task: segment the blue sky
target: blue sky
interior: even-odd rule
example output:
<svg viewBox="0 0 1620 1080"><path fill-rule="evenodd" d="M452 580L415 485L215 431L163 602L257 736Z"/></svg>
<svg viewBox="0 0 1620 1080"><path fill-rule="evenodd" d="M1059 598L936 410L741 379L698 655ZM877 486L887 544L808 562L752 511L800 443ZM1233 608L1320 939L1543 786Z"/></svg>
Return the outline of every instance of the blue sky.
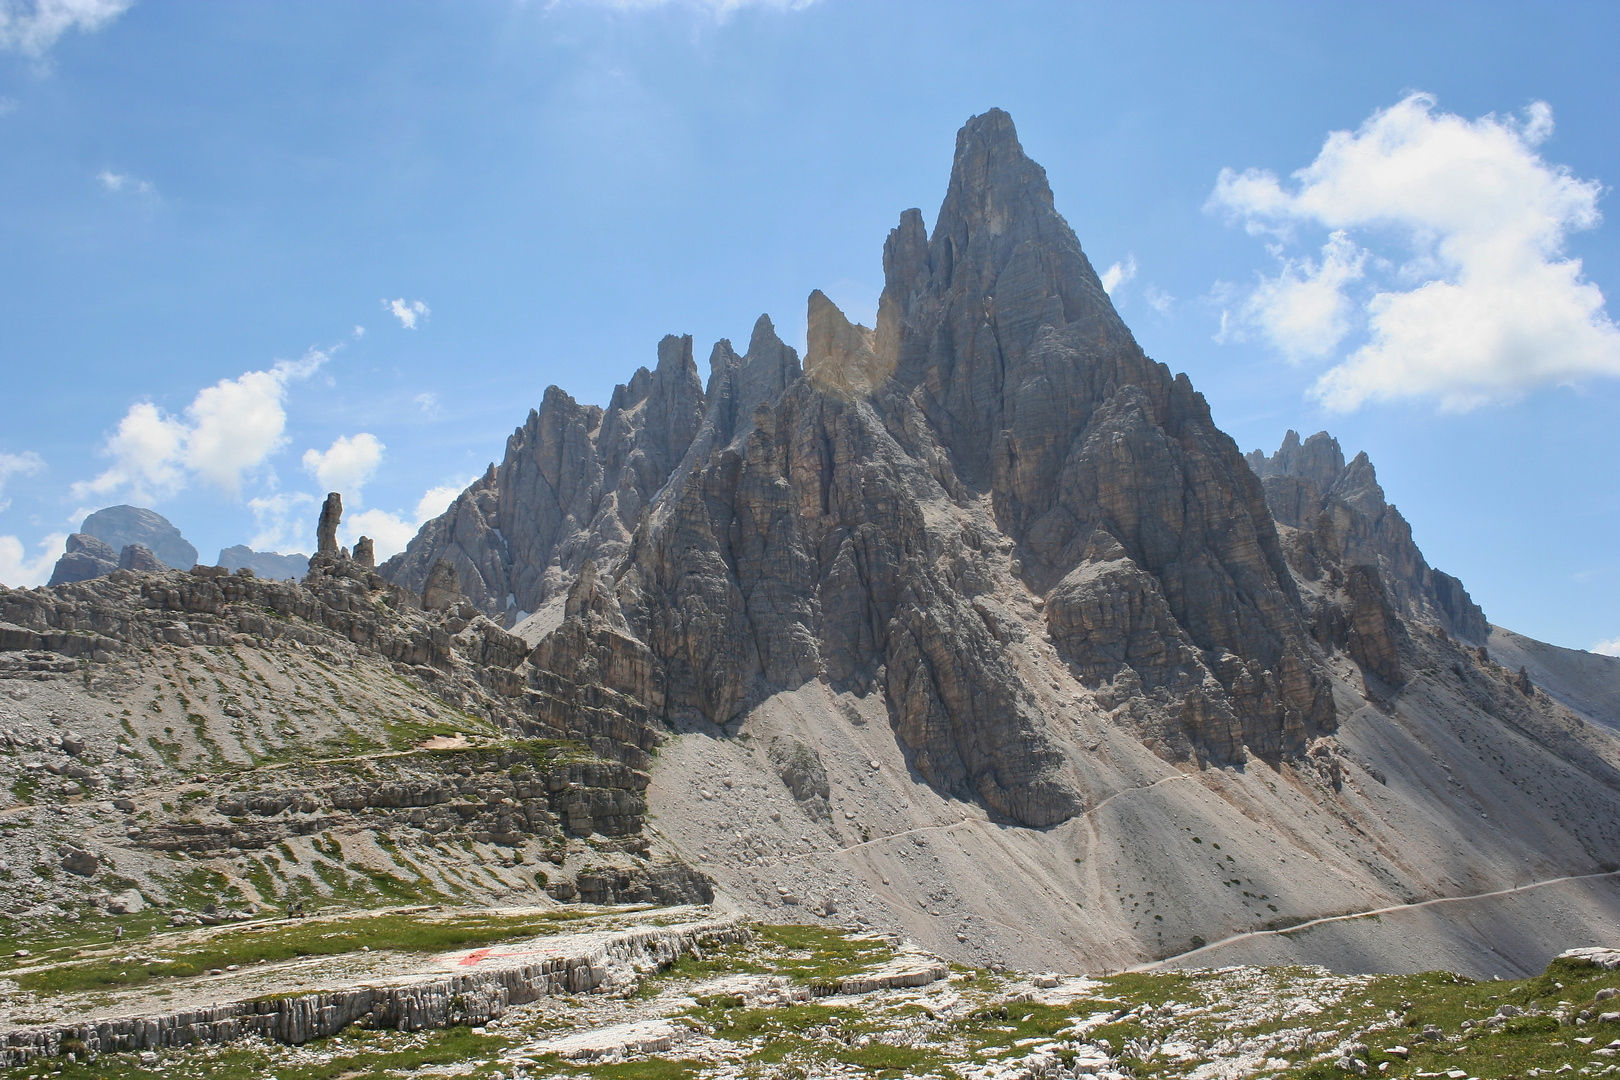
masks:
<svg viewBox="0 0 1620 1080"><path fill-rule="evenodd" d="M1620 222L1603 222L1620 169L1620 80L1609 52L1620 37L1620 5L816 2L177 3L145 0L0 0L0 582L37 584L85 511L124 500L152 506L178 524L206 557L234 543L309 551L319 495L334 485L386 553L493 459L549 383L601 404L669 332L743 341L761 311L802 344L806 295L819 287L863 322L875 313L883 238L907 206L936 213L959 124L992 105L1009 109L1071 224L1148 353L1190 376L1242 449L1274 449L1286 429L1333 431L1349 453L1365 449L1431 562L1461 577L1494 622L1573 648L1620 640L1620 485L1616 484L1620 351L1610 313L1620 286Z"/></svg>

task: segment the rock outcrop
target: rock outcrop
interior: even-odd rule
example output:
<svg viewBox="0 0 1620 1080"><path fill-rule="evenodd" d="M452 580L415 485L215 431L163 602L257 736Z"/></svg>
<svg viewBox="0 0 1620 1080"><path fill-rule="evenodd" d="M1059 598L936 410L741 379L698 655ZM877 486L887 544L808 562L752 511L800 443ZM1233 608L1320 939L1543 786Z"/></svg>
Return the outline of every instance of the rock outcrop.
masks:
<svg viewBox="0 0 1620 1080"><path fill-rule="evenodd" d="M255 551L247 545L236 545L221 550L216 564L230 570L249 569L258 577L275 580L301 580L309 570L309 558L301 553L286 555L273 552Z"/></svg>
<svg viewBox="0 0 1620 1080"><path fill-rule="evenodd" d="M297 1045L338 1034L351 1025L417 1031L460 1025L479 1026L502 1017L509 1008L547 996L578 995L611 987L632 990L644 974L660 971L684 956L752 939L747 927L722 919L666 927L638 928L584 939L539 960L487 963L472 972L412 978L255 1000L232 1001L162 1014L120 1017L84 1025L11 1030L0 1047L0 1064L19 1065L74 1052L96 1055L235 1042L252 1037Z"/></svg>
<svg viewBox="0 0 1620 1080"><path fill-rule="evenodd" d="M124 547L119 556L116 569L152 573L161 573L169 569L157 556L143 545L131 544Z"/></svg>
<svg viewBox="0 0 1620 1080"><path fill-rule="evenodd" d="M337 532L342 517L342 501L340 493L334 492L328 494L323 503L318 522L317 535L317 554L322 555L336 555L339 551Z"/></svg>
<svg viewBox="0 0 1620 1080"><path fill-rule="evenodd" d="M458 575L454 564L449 559L438 559L423 588L422 598L424 607L431 611L447 611L462 598Z"/></svg>
<svg viewBox="0 0 1620 1080"><path fill-rule="evenodd" d="M48 585L53 586L92 579L103 576L118 568L119 553L106 543L93 535L81 532L71 534L66 541L65 552L57 561Z"/></svg>

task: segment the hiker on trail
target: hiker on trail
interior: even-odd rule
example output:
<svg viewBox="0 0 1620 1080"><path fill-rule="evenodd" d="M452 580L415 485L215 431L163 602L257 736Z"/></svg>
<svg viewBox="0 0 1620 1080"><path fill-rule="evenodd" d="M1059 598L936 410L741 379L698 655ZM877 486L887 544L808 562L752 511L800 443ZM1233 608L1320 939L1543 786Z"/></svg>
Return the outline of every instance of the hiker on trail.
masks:
<svg viewBox="0 0 1620 1080"><path fill-rule="evenodd" d="M121 941L124 931L122 925L116 925L114 931L114 942Z"/></svg>

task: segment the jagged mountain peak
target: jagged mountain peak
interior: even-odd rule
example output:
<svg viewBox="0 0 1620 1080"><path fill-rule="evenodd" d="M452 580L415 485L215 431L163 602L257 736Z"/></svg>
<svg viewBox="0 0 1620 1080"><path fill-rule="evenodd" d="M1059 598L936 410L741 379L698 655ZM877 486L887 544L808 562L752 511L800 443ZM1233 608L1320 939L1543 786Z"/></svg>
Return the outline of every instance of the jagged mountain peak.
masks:
<svg viewBox="0 0 1620 1080"><path fill-rule="evenodd" d="M1345 645L1359 609L1364 625L1385 625L1385 609L1412 621L1430 624L1475 644L1484 643L1490 631L1486 617L1459 580L1430 566L1412 538L1410 525L1387 499L1365 450L1346 463L1338 440L1322 431L1301 442L1296 431L1289 430L1274 455L1252 450L1247 459L1257 476L1261 477L1269 509L1282 531L1284 546L1293 574L1303 589L1313 636L1322 643ZM1385 681L1399 681L1403 676L1393 660L1379 662ZM1360 567L1371 571L1361 586L1349 587L1351 569ZM1392 657L1397 650L1392 643L1385 651ZM1368 605L1379 608L1376 618Z"/></svg>
<svg viewBox="0 0 1620 1080"><path fill-rule="evenodd" d="M481 608L512 621L564 596L587 558L612 574L628 633L609 639L565 612L551 656L594 655L593 669L646 671L667 724L734 724L761 702L814 680L885 696L897 734L928 783L1025 824L1051 824L1075 814L1096 792L1060 720L1065 707L1031 690L1054 661L1082 694L1129 706L1125 724L1170 757L1227 762L1297 753L1311 733L1333 729L1334 705L1259 484L1188 381L1145 357L1113 309L1072 231L1055 209L1044 170L1024 154L1009 116L997 110L965 125L933 237L910 210L884 246L886 282L876 331L852 322L819 290L809 296L805 376L767 321L757 324L747 357L717 343L707 393L698 387L689 338L665 338L656 370L637 372L593 428L590 414L560 399L517 435L489 489L454 510L452 536L437 522L416 541L394 579L411 586L442 549ZM1057 649L1054 659L1021 656L1009 614L1048 599L1038 634ZM603 659L600 650L629 649L624 665Z"/></svg>

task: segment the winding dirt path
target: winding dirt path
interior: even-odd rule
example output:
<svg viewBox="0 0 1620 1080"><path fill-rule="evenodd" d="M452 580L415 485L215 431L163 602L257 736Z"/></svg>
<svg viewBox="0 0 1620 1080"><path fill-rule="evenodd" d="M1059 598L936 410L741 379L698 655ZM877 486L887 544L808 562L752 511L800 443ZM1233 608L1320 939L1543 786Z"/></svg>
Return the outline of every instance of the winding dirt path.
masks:
<svg viewBox="0 0 1620 1080"><path fill-rule="evenodd" d="M1178 965L1191 957L1200 956L1242 941L1266 937L1285 936L1322 925L1374 916L1415 910L1431 906L1492 898L1524 892L1562 883L1620 876L1620 870L1585 874L1568 875L1503 889L1469 895L1440 897L1408 904L1401 904L1309 920L1284 929L1244 932L1162 960L1137 965L1123 970L1127 972L1149 972L1159 970L1173 963Z"/></svg>

